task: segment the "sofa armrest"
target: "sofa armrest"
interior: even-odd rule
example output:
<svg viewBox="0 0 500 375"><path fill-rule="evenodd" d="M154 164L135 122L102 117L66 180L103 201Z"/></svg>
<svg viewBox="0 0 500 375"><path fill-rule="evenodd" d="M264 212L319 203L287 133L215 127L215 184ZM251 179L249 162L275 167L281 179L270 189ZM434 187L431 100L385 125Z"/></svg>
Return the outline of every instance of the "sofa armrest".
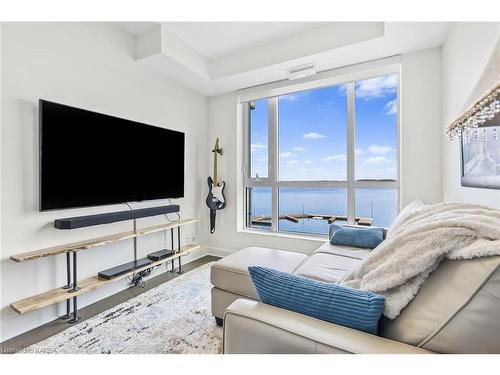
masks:
<svg viewBox="0 0 500 375"><path fill-rule="evenodd" d="M279 308L256 301L238 299L227 308L224 315L224 354L251 353L362 353L366 354L379 353L400 353L405 354L430 352L420 348L376 336Z"/></svg>

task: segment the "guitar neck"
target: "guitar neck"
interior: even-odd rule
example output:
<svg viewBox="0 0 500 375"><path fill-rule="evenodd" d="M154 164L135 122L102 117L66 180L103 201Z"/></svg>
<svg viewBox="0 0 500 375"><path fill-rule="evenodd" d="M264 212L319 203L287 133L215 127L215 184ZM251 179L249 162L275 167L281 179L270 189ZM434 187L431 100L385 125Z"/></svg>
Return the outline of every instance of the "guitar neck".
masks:
<svg viewBox="0 0 500 375"><path fill-rule="evenodd" d="M214 174L214 185L217 186L218 184L218 180L217 173L218 175L217 166L217 151L214 151L214 168L213 166Z"/></svg>

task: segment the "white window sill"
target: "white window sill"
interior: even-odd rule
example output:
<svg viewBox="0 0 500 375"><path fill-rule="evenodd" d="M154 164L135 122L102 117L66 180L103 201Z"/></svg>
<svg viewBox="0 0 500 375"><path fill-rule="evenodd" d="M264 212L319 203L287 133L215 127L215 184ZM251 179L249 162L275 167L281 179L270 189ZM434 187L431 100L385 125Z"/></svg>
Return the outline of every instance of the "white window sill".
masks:
<svg viewBox="0 0 500 375"><path fill-rule="evenodd" d="M248 228L240 228L236 231L239 233L251 234L265 236L294 239L301 240L316 242L321 243L328 241L328 236L313 235L301 234L297 234L286 232L273 232L269 231L252 229Z"/></svg>

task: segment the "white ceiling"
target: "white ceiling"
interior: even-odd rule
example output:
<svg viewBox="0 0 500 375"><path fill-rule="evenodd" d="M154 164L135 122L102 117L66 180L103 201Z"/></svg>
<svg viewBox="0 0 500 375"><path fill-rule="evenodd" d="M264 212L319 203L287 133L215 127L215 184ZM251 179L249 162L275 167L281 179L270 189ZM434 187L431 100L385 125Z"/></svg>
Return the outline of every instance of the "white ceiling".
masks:
<svg viewBox="0 0 500 375"><path fill-rule="evenodd" d="M159 23L153 22L116 22L114 23L123 29L128 33L131 35L136 36L142 34L151 30L157 27L158 27Z"/></svg>
<svg viewBox="0 0 500 375"><path fill-rule="evenodd" d="M314 63L317 72L390 56L442 46L450 24L443 22L326 22L319 23L305 22L168 22L164 23L148 22L127 23L122 22L117 25L136 38L136 61L207 96L212 96L248 87L286 79L288 69L306 63Z"/></svg>
<svg viewBox="0 0 500 375"><path fill-rule="evenodd" d="M169 29L185 42L209 59L215 59L222 56L233 53L290 35L323 25L325 23L313 22L168 22Z"/></svg>

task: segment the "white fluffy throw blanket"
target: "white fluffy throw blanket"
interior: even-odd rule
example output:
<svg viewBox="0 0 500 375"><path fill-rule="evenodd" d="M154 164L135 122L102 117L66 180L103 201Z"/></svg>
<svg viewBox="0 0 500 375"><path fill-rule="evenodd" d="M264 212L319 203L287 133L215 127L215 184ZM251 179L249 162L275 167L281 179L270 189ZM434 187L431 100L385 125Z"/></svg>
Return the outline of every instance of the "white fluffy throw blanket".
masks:
<svg viewBox="0 0 500 375"><path fill-rule="evenodd" d="M423 205L406 214L398 227L389 232L387 238L355 269L346 274L339 282L353 288L372 291L386 297L384 316L394 320L401 311L414 297L431 272L435 270L443 259L468 259L487 256L500 255L500 210L476 205L460 203L441 203L432 205Z"/></svg>

